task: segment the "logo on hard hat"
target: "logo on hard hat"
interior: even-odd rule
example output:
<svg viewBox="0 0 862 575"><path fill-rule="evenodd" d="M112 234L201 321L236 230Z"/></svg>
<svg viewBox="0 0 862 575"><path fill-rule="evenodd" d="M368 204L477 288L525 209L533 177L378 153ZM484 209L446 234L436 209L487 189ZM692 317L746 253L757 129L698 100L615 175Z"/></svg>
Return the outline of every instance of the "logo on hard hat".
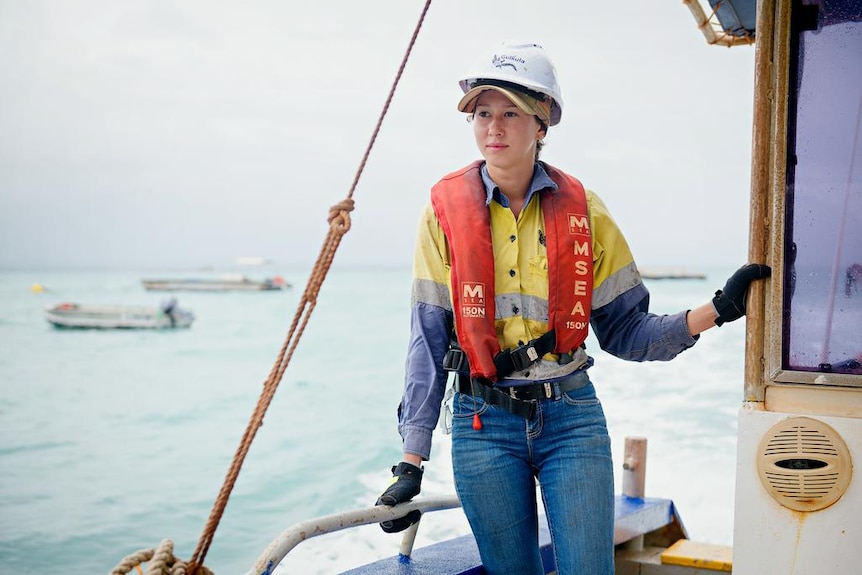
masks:
<svg viewBox="0 0 862 575"><path fill-rule="evenodd" d="M518 68L514 63L525 64L525 60L517 56L505 55L499 56L495 54L492 59L492 63L496 68L510 67L517 72Z"/></svg>

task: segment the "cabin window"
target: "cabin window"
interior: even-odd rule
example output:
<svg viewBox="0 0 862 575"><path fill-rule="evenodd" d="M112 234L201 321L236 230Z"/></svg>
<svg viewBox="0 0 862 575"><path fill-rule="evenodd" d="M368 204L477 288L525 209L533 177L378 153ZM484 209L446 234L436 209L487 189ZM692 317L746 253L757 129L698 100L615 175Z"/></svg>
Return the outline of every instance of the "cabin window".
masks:
<svg viewBox="0 0 862 575"><path fill-rule="evenodd" d="M862 33L862 6L858 0L794 1L791 24L791 49L787 136L786 227L787 235L784 278L782 368L793 371L862 374L862 196Z"/></svg>

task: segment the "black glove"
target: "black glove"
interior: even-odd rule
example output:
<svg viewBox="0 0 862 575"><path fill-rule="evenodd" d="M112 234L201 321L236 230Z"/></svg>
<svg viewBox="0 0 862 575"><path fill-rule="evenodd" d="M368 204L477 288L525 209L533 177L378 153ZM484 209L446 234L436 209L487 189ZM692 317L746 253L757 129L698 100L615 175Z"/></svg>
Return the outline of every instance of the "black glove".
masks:
<svg viewBox="0 0 862 575"><path fill-rule="evenodd" d="M420 488L423 470L418 467L406 462L402 462L392 468L393 477L388 487L378 499L375 505L385 505L390 506L409 501L420 492ZM420 510L413 510L405 516L398 519L384 521L379 524L384 532L391 533L403 531L420 520L421 514Z"/></svg>
<svg viewBox="0 0 862 575"><path fill-rule="evenodd" d="M771 267L761 264L746 264L733 273L721 290L716 291L715 296L712 301L718 316L715 321L716 326L720 326L724 323L734 321L746 314L745 300L750 282L771 276Z"/></svg>

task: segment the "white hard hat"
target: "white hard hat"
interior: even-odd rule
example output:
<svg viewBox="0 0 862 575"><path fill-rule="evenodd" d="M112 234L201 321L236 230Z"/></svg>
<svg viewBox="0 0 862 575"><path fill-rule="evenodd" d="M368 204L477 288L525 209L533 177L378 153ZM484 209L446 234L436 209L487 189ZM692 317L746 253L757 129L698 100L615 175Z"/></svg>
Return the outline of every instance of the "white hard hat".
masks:
<svg viewBox="0 0 862 575"><path fill-rule="evenodd" d="M528 95L542 99L546 96L550 98L550 126L558 124L561 118L563 104L560 87L557 79L555 67L541 46L534 43L512 43L504 42L482 56L459 82L461 88L465 94L458 106L459 110L466 111L469 104L482 90L482 86L495 85L520 91Z"/></svg>

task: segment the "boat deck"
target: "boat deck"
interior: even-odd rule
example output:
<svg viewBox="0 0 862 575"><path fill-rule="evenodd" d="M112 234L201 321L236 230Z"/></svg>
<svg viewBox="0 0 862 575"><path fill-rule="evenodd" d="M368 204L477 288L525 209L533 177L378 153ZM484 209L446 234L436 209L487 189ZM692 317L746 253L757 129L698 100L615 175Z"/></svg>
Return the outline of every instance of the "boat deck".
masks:
<svg viewBox="0 0 862 575"><path fill-rule="evenodd" d="M402 556L394 556L347 571L342 575L481 575L485 573L482 566L475 540L471 534L413 550L409 558ZM672 500L652 498L639 499L618 495L615 499L615 546L650 533L658 533L670 529L676 533L671 539L686 536ZM546 573L553 573L555 568L550 542L550 536L547 526L543 524L539 534L540 546Z"/></svg>

